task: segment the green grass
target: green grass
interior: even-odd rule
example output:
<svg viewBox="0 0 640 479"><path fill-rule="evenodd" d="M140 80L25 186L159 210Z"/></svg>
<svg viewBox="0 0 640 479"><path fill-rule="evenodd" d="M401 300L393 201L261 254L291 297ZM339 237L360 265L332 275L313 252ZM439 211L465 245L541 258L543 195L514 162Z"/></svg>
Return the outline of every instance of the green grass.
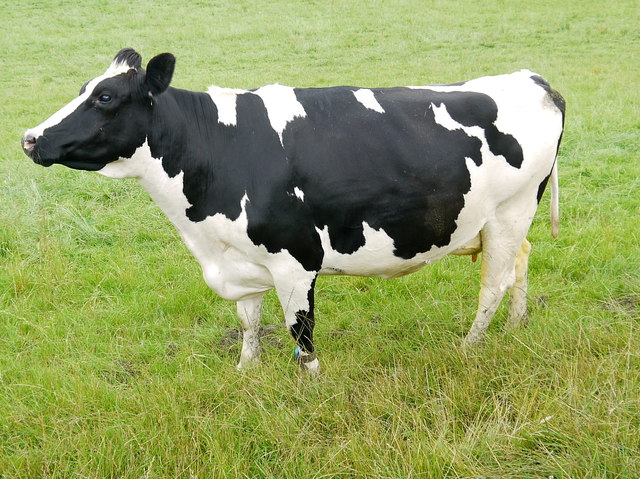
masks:
<svg viewBox="0 0 640 479"><path fill-rule="evenodd" d="M640 211L640 40L637 1L504 2L378 1L214 2L48 1L0 4L0 478L309 478L342 477L385 478L634 478L640 476L640 265L638 220ZM113 55L123 46L134 46L146 58L167 50L178 56L174 85L203 91L210 84L249 88L272 82L304 86L346 85L381 86L450 82L529 67L546 77L568 102L566 131L560 155L561 237L549 237L548 198L544 199L529 236L534 246L530 266L530 328L504 333L506 307L501 307L485 344L465 354L459 346L476 308L479 266L464 258L450 258L403 279L321 278L317 290L317 344L325 372L318 379L301 378L292 358L293 345L283 327L275 294L268 295L264 322L275 327L266 339L262 365L244 374L234 371L240 348L228 335L237 324L234 305L215 296L205 286L198 267L166 219L134 182L108 180L93 174L33 165L20 151L19 137L73 97L85 80L104 72Z"/></svg>

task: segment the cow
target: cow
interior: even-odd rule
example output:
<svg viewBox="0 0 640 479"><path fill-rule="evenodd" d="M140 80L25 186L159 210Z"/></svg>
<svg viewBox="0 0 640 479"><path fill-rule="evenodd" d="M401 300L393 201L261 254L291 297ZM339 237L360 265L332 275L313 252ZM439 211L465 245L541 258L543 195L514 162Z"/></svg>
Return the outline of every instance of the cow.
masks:
<svg viewBox="0 0 640 479"><path fill-rule="evenodd" d="M264 292L275 289L284 313L285 324L296 342L296 360L304 372L318 373L319 363L314 343L314 288L318 275L354 275L393 278L412 273L446 255L482 255L479 306L464 345L480 342L506 291L510 294L508 325L516 326L527 321L527 267L530 245L526 237L546 185L551 178L552 235L557 235L558 213L557 154L563 130L565 101L541 76L527 70L447 85L371 88L346 87L296 88L275 84L251 90L211 87L204 93L170 87L176 59L170 52L154 56L143 69L141 56L132 49L122 49L104 74L85 83L78 97L22 137L22 148L34 162L47 167L56 164L99 173L110 178L136 178L174 225L202 268L205 283L221 297L235 302L244 334L238 369L259 360L259 328Z"/></svg>

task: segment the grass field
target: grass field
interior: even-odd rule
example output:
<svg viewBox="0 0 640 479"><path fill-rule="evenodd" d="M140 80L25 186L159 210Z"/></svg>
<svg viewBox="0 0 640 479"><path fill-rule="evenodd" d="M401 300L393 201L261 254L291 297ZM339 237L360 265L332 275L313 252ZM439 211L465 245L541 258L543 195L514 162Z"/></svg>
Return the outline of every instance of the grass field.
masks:
<svg viewBox="0 0 640 479"><path fill-rule="evenodd" d="M403 478L640 478L640 51L639 8L636 0L513 1L269 1L45 1L17 3L0 0L0 76L0 478ZM209 85L252 87L274 82L299 86L357 85L372 86L442 83L528 68L542 74L568 101L567 125L560 155L561 235L554 241L549 234L547 194L528 237L534 246L530 264L530 328L505 333L505 305L499 311L485 343L466 354L459 346L475 312L479 267L468 259L452 257L411 276L391 281L362 278L321 278L317 288L317 345L324 369L320 378L301 378L293 359L293 344L283 326L275 294L267 295L264 323L269 326L261 366L242 374L235 370L240 348L234 306L207 290L198 267L167 220L135 182L109 180L94 174L33 165L20 151L19 137L76 95L83 82L104 72L114 54L123 46L135 47L146 59L168 50L179 59L173 85L202 91Z"/></svg>

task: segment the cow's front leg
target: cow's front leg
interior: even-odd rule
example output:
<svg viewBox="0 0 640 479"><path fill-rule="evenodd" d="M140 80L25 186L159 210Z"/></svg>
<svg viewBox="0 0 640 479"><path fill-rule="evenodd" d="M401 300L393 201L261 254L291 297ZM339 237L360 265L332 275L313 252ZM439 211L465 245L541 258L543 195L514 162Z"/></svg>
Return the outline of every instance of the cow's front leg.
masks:
<svg viewBox="0 0 640 479"><path fill-rule="evenodd" d="M285 322L287 327L297 344L296 353L296 360L302 370L314 374L318 373L320 369L313 342L314 318L314 289L316 277L316 273L307 272L296 279L292 275L276 285L277 293L284 312Z"/></svg>
<svg viewBox="0 0 640 479"><path fill-rule="evenodd" d="M263 294L258 295L244 300L237 301L237 311L243 330L243 340L240 360L237 366L238 369L243 369L259 360L260 354L260 349L259 332L262 310Z"/></svg>

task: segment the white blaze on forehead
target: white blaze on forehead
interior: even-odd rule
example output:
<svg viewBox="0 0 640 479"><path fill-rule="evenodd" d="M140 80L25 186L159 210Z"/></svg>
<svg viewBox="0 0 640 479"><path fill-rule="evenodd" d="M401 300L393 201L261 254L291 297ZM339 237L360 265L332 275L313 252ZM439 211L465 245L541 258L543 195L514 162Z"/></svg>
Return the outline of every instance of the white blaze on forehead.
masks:
<svg viewBox="0 0 640 479"><path fill-rule="evenodd" d="M302 190L300 188L296 187L295 186L294 191L295 195L302 201L304 201L304 194Z"/></svg>
<svg viewBox="0 0 640 479"><path fill-rule="evenodd" d="M103 76L103 79L106 78L117 76L117 75L126 73L130 70L136 67L132 66L125 61L120 61L114 60Z"/></svg>
<svg viewBox="0 0 640 479"><path fill-rule="evenodd" d="M255 91L255 94L261 97L265 106L272 127L278 135L282 144L283 133L288 123L299 117L306 117L306 113L302 105L297 99L293 88L276 84L263 87Z"/></svg>
<svg viewBox="0 0 640 479"><path fill-rule="evenodd" d="M211 86L207 91L207 92L215 104L218 112L218 122L230 126L237 126L236 100L238 95L246 93L246 90L236 89L222 88L215 86Z"/></svg>
<svg viewBox="0 0 640 479"><path fill-rule="evenodd" d="M379 113L385 113L385 111L379 103L375 97L373 91L366 89L360 89L352 92L359 102L367 108L375 111Z"/></svg>
<svg viewBox="0 0 640 479"><path fill-rule="evenodd" d="M41 136L45 130L59 124L66 118L75 112L89 97L93 92L94 88L103 80L125 73L133 68L125 63L113 62L104 74L91 80L86 84L84 92L62 108L38 126L27 131L25 135L31 135L36 139Z"/></svg>

